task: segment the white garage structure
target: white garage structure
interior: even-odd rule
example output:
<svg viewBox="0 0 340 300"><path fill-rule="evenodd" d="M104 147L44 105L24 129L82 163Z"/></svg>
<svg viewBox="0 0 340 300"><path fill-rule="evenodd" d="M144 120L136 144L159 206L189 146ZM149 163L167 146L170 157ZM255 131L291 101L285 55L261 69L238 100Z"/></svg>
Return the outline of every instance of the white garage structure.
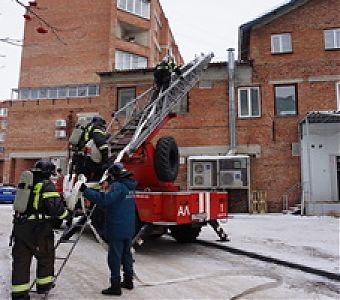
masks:
<svg viewBox="0 0 340 300"><path fill-rule="evenodd" d="M340 111L332 111L328 112L309 112L300 123L301 169L302 203L302 211L309 215L319 215L340 214Z"/></svg>

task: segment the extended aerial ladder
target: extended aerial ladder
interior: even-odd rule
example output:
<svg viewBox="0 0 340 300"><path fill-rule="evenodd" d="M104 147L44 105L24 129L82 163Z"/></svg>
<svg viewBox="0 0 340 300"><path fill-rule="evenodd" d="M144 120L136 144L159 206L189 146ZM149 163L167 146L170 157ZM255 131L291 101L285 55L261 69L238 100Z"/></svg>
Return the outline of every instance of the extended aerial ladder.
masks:
<svg viewBox="0 0 340 300"><path fill-rule="evenodd" d="M203 72L207 67L213 56L213 52L206 55L202 54L181 68L183 80L176 75L172 75L172 82L168 89L161 91L155 98L156 90L156 86L152 87L117 111L112 114L113 118L109 124L107 131L113 130L109 143L111 144L111 156L116 161L120 161L124 155L131 155L145 142L151 140L168 120L175 115L170 112L197 82Z"/></svg>

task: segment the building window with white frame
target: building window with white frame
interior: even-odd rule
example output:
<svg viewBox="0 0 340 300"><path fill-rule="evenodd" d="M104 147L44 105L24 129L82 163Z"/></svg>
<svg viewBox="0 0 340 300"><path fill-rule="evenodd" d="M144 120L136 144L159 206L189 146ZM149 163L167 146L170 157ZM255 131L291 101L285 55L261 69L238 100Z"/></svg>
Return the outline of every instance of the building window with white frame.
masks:
<svg viewBox="0 0 340 300"><path fill-rule="evenodd" d="M6 138L6 133L2 132L0 134L0 142L4 142Z"/></svg>
<svg viewBox="0 0 340 300"><path fill-rule="evenodd" d="M334 29L330 29L324 30L324 37L325 49L328 50L336 49L340 49L340 28L332 28Z"/></svg>
<svg viewBox="0 0 340 300"><path fill-rule="evenodd" d="M6 121L8 120L0 120L0 129L7 129L8 122Z"/></svg>
<svg viewBox="0 0 340 300"><path fill-rule="evenodd" d="M8 108L0 108L0 117L7 117L8 113Z"/></svg>
<svg viewBox="0 0 340 300"><path fill-rule="evenodd" d="M287 53L291 53L292 51L292 41L291 34L289 33L282 33L280 34L272 34L271 37L271 52L274 54Z"/></svg>
<svg viewBox="0 0 340 300"><path fill-rule="evenodd" d="M260 117L261 115L260 102L260 88L258 87L243 87L238 89L238 115L240 118L253 117Z"/></svg>
<svg viewBox="0 0 340 300"><path fill-rule="evenodd" d="M119 70L136 69L146 68L147 66L147 58L130 53L119 50L116 50L115 57L115 69Z"/></svg>
<svg viewBox="0 0 340 300"><path fill-rule="evenodd" d="M148 0L118 0L117 3L117 7L120 9L124 10L142 17L148 19L150 18L150 1Z"/></svg>

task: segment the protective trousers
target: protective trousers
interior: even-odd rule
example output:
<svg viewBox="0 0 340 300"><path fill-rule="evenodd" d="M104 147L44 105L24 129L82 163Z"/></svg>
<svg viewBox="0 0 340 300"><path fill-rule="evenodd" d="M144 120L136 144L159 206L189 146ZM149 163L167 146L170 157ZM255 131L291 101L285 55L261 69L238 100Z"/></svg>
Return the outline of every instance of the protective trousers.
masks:
<svg viewBox="0 0 340 300"><path fill-rule="evenodd" d="M126 239L124 240L113 240L109 241L108 263L111 273L111 284L114 285L118 282L120 282L120 268L122 264L124 275L133 276L133 259L131 251L131 239Z"/></svg>
<svg viewBox="0 0 340 300"><path fill-rule="evenodd" d="M14 225L14 245L12 251L13 262L12 263L12 299L26 299L30 286L30 268L32 257L33 255L37 259L36 282L38 292L48 291L51 287L53 282L54 268L54 239L51 222L46 221L33 220Z"/></svg>

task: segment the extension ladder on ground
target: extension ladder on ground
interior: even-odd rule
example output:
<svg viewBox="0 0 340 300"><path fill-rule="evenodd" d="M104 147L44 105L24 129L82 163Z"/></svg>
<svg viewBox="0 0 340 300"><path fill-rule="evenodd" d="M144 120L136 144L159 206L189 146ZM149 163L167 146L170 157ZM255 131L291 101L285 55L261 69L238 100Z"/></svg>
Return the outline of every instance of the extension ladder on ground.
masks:
<svg viewBox="0 0 340 300"><path fill-rule="evenodd" d="M96 230L91 223L91 217L97 205L94 205L87 214L84 213L81 217L80 222L76 222L76 223L71 225L67 230L67 233L71 231L76 230L74 235L71 236L77 235L74 239L64 239L62 235L58 240L54 248L57 254L57 250L61 244L72 244L68 250L66 255L62 257L56 255L55 260L63 261L62 262L57 271L54 277L53 281L53 285L54 285L65 266L79 241L86 227L90 228L94 234L97 240L102 244L104 244L104 242L101 238ZM49 294L50 290L47 293L43 294L43 299L47 299ZM34 286L35 282L32 282L31 288Z"/></svg>
<svg viewBox="0 0 340 300"><path fill-rule="evenodd" d="M179 103L191 88L195 85L213 57L213 53L206 55L202 54L181 68L183 79L175 75L172 76L172 82L168 89L157 94L155 85L149 89L116 112L113 113L113 117L107 129L107 132L113 131L109 140L111 153L111 160L120 161L124 154L131 155L150 137L155 130L160 128L166 121L175 105Z"/></svg>

